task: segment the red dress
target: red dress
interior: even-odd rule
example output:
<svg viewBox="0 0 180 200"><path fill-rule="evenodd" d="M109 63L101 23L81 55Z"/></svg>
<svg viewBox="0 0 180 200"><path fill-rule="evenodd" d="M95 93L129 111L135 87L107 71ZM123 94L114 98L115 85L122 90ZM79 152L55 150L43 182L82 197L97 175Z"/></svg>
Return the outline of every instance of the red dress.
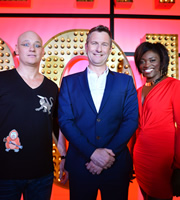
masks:
<svg viewBox="0 0 180 200"><path fill-rule="evenodd" d="M144 101L143 106L141 99L142 87L138 89L139 115L139 125L136 136L136 142L134 148L133 157L135 169L137 180L140 186L149 196L157 198L166 199L172 197L171 178L172 173L172 169L173 163L176 167L180 168L180 81L176 79L172 78L166 78L159 83L149 92ZM175 126L175 121L177 124L177 129ZM176 139L176 145L174 144Z"/></svg>

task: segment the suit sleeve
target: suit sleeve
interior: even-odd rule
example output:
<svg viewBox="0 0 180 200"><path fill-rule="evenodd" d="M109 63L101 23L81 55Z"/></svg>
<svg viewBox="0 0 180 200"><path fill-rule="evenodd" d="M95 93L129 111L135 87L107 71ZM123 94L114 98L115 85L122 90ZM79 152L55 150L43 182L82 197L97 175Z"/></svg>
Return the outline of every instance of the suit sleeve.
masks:
<svg viewBox="0 0 180 200"><path fill-rule="evenodd" d="M137 93L131 76L127 85L125 98L123 108L123 118L121 123L116 133L112 139L109 143L106 148L108 148L110 149L117 155L126 147L128 142L131 137L135 132L138 126L138 106Z"/></svg>
<svg viewBox="0 0 180 200"><path fill-rule="evenodd" d="M67 79L65 78L63 78L62 82L58 99L58 119L60 127L60 128L62 132L66 138L70 143L72 145L88 160L90 159L90 157L95 150L97 148L91 144L86 137L83 136L83 135L76 125L75 121L75 117L73 113L72 105L69 93L70 92L68 88Z"/></svg>

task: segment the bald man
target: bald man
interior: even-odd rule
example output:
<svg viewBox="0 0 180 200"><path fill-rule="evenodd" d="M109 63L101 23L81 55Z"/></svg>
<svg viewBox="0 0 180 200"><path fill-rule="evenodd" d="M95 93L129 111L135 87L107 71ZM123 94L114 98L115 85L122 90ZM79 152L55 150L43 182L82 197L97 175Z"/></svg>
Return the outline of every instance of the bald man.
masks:
<svg viewBox="0 0 180 200"><path fill-rule="evenodd" d="M58 93L57 85L39 73L39 65L44 52L42 41L39 35L32 31L27 31L19 36L15 50L17 55L19 55L19 65L16 69L0 72L0 111L1 115L0 120L0 199L5 200L20 200L22 193L25 200L49 200L51 195L53 179L52 144L53 121L57 116L56 101ZM62 133L59 136L59 143L61 144L60 153L62 156L66 156L65 143ZM61 163L61 177L64 170L64 159ZM64 182L67 182L67 176L65 176Z"/></svg>

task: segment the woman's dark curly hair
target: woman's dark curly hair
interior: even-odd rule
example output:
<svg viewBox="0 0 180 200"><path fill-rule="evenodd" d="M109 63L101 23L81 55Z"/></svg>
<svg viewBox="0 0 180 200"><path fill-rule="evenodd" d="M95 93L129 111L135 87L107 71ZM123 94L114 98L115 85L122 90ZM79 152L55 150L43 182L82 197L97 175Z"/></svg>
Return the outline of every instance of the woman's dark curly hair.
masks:
<svg viewBox="0 0 180 200"><path fill-rule="evenodd" d="M167 50L165 46L160 43L155 43L143 42L136 48L134 56L135 60L136 67L138 68L139 73L143 73L140 70L140 64L142 56L148 51L153 51L153 52L158 54L160 58L160 70L162 74L162 75L166 75L168 70L169 60L168 50Z"/></svg>

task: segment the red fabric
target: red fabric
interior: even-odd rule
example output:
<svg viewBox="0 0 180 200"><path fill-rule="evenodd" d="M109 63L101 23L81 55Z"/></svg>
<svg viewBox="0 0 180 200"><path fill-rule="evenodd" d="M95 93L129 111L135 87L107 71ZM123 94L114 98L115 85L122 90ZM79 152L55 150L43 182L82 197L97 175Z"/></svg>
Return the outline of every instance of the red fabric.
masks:
<svg viewBox="0 0 180 200"><path fill-rule="evenodd" d="M166 78L158 84L149 92L144 101L142 106L141 97L142 87L138 89L139 113L139 127L136 136L136 141L133 154L134 160L135 170L137 179L140 186L147 194L153 197L165 199L172 197L171 180L172 171L172 167L174 160L174 154L176 157L175 166L180 168L180 101L180 81L176 79L172 78ZM175 128L175 120L177 124L177 128ZM175 138L176 140L176 147L175 147Z"/></svg>

